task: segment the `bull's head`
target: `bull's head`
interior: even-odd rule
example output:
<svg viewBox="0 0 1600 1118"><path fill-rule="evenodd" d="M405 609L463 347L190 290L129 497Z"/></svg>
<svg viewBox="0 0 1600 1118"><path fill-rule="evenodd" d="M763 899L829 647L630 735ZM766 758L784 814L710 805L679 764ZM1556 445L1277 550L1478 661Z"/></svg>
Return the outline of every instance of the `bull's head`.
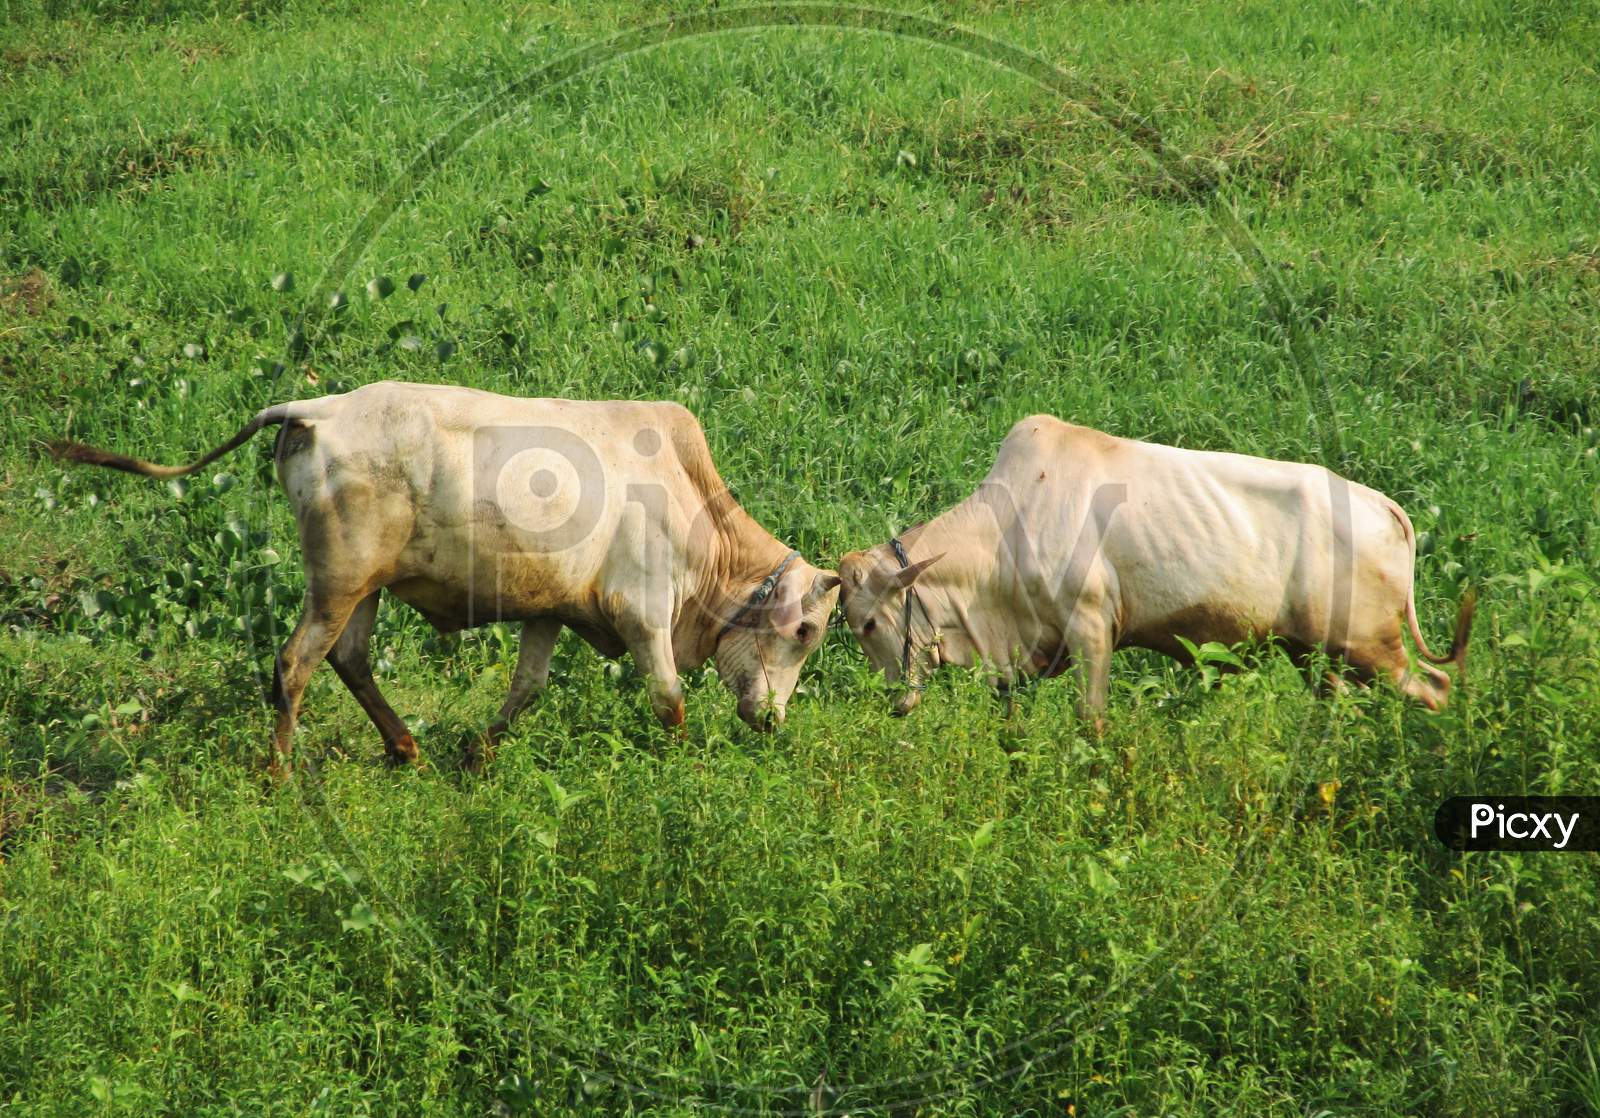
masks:
<svg viewBox="0 0 1600 1118"><path fill-rule="evenodd" d="M792 695L805 660L823 642L829 617L838 599L840 579L835 572L817 569L797 558L782 573L765 602L722 636L716 647L717 672L737 697L739 717L754 728L767 730L784 719L787 702Z"/></svg>
<svg viewBox="0 0 1600 1118"><path fill-rule="evenodd" d="M895 707L899 714L907 714L920 700L921 692L917 686L940 662L939 640L926 612L909 608L915 582L942 556L935 556L901 566L884 548L849 553L840 560L844 616L870 663L892 684L904 679L911 686Z"/></svg>

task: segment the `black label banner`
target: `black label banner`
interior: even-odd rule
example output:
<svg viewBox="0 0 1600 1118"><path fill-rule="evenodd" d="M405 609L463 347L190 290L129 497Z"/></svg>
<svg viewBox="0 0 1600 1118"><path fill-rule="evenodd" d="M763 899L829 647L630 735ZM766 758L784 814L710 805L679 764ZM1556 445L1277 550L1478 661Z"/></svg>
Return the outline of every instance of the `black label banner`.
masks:
<svg viewBox="0 0 1600 1118"><path fill-rule="evenodd" d="M1445 846L1457 851L1600 851L1600 796L1511 796L1479 795L1450 797L1437 810L1434 823L1436 835Z"/></svg>

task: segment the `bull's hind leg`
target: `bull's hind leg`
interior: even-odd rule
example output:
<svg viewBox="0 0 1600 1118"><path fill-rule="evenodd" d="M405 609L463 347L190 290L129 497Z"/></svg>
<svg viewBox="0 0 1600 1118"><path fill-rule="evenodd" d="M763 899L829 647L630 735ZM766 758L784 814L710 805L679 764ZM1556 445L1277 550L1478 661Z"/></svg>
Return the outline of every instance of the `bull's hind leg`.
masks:
<svg viewBox="0 0 1600 1118"><path fill-rule="evenodd" d="M509 728L510 724L533 697L544 690L548 681L551 658L563 625L556 619L540 619L524 623L517 664L512 676L508 695L498 714L485 730L482 741L468 747L467 764L470 770L479 771L492 754L494 746Z"/></svg>
<svg viewBox="0 0 1600 1118"><path fill-rule="evenodd" d="M279 653L273 700L278 712L275 729L273 770L281 775L288 766L301 697L312 672L333 648L359 606L376 604L375 590L392 578L397 561L413 532L416 517L409 490L366 475L354 459L340 465L337 451L323 447L314 424L287 429L278 453L279 477L294 509L306 566L306 591L301 619ZM352 653L339 657L348 670L358 664L352 689L366 706L361 682L370 685L370 669L365 667L364 648L372 623L367 615L359 632L351 637Z"/></svg>
<svg viewBox="0 0 1600 1118"><path fill-rule="evenodd" d="M1451 680L1446 674L1428 665L1420 663L1413 669L1407 656L1398 628L1392 635L1370 641L1355 643L1345 650L1344 658L1364 676L1389 678L1402 693L1433 711L1442 710L1447 700Z"/></svg>
<svg viewBox="0 0 1600 1118"><path fill-rule="evenodd" d="M331 650L363 596L353 595L336 597L316 594L308 590L300 621L278 654L273 689L273 704L277 711L274 733L274 755L269 770L275 778L287 777L290 767L292 740L302 695L312 672Z"/></svg>
<svg viewBox="0 0 1600 1118"><path fill-rule="evenodd" d="M1322 672L1320 676L1313 680L1322 695L1329 697L1347 695L1350 691L1349 682L1331 668Z"/></svg>
<svg viewBox="0 0 1600 1118"><path fill-rule="evenodd" d="M418 748L407 727L383 697L377 686L371 671L369 644L379 604L379 591L375 590L359 603L328 655L329 663L359 702L380 733L388 759L394 764L415 763L418 758Z"/></svg>
<svg viewBox="0 0 1600 1118"><path fill-rule="evenodd" d="M1424 704L1429 710L1437 712L1446 706L1451 680L1444 672L1420 662L1415 670L1408 668L1402 669L1395 677L1396 683L1407 696Z"/></svg>

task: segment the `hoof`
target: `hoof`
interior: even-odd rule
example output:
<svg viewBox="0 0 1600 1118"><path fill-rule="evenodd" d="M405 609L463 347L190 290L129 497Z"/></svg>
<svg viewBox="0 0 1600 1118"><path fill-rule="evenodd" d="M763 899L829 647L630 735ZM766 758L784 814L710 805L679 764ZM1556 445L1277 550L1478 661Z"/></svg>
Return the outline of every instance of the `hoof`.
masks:
<svg viewBox="0 0 1600 1118"><path fill-rule="evenodd" d="M656 713L659 722L666 731L677 736L681 736L685 733L686 709L683 701L680 697L674 704L664 707L657 706Z"/></svg>
<svg viewBox="0 0 1600 1118"><path fill-rule="evenodd" d="M413 738L408 734L391 743L386 743L386 760L392 766L414 765L421 767L418 748Z"/></svg>
<svg viewBox="0 0 1600 1118"><path fill-rule="evenodd" d="M466 740L462 762L462 769L474 775L481 775L494 756L498 742L508 729L508 723L497 720L488 725L482 733L470 737Z"/></svg>

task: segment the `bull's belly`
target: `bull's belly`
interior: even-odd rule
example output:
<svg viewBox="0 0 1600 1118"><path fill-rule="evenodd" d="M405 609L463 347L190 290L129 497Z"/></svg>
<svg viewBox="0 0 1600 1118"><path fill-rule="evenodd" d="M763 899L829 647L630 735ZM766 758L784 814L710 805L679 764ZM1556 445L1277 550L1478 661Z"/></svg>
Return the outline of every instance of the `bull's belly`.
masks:
<svg viewBox="0 0 1600 1118"><path fill-rule="evenodd" d="M578 592L547 563L489 561L451 566L443 570L427 565L402 566L386 588L396 597L410 605L441 631L453 631L499 621L524 621L555 616L576 625L601 623L592 595Z"/></svg>
<svg viewBox="0 0 1600 1118"><path fill-rule="evenodd" d="M454 630L497 621L522 621L555 615L579 623L598 621L591 580L575 581L574 573L595 568L601 558L595 555L543 554L518 548L515 541L475 521L464 530L434 530L414 537L399 557L387 586L392 594L416 609L440 630Z"/></svg>
<svg viewBox="0 0 1600 1118"><path fill-rule="evenodd" d="M1117 644L1147 648L1187 661L1188 655L1178 637L1198 646L1212 641L1226 646L1275 638L1297 651L1324 646L1334 653L1352 642L1383 637L1395 629L1404 608L1404 598L1397 595L1395 582L1377 582L1360 570L1354 579L1345 582L1342 595L1331 583L1320 581L1309 586L1263 579L1248 593L1233 591L1182 598L1147 598L1141 607L1128 610Z"/></svg>
<svg viewBox="0 0 1600 1118"><path fill-rule="evenodd" d="M397 598L414 608L440 633L451 633L500 621L518 622L556 618L604 656L621 656L627 647L610 625L580 603L515 600L502 596L470 593L466 587L424 578L408 578L390 584L385 588Z"/></svg>
<svg viewBox="0 0 1600 1118"><path fill-rule="evenodd" d="M1122 633L1118 645L1151 649L1182 660L1188 660L1188 654L1178 637L1200 646L1209 642L1231 645L1277 636L1298 641L1300 626L1287 619L1232 603L1202 601L1141 618Z"/></svg>
<svg viewBox="0 0 1600 1118"><path fill-rule="evenodd" d="M1109 563L1121 608L1118 644L1152 649L1184 660L1188 657L1180 638L1199 646L1208 642L1230 645L1276 637L1295 642L1316 643L1327 630L1329 576L1319 540L1275 541L1271 532L1221 537L1222 528L1213 527L1210 541L1192 533L1175 541L1142 540L1130 555L1118 555Z"/></svg>
<svg viewBox="0 0 1600 1118"><path fill-rule="evenodd" d="M1298 637L1279 630L1285 627L1261 621L1221 606L1197 605L1161 615L1144 617L1117 633L1115 648L1147 648L1186 663L1191 659L1178 636L1197 645L1214 642L1230 646L1271 636L1281 637L1297 650L1302 644ZM1038 639L1024 654L1019 667L1031 674L1047 679L1060 675L1072 665L1073 657L1066 638L1059 637Z"/></svg>
<svg viewBox="0 0 1600 1118"><path fill-rule="evenodd" d="M493 587L441 582L422 577L413 577L396 581L386 586L389 592L416 610L440 632L451 632L499 621L525 621L554 613L551 608L509 598L495 592Z"/></svg>

